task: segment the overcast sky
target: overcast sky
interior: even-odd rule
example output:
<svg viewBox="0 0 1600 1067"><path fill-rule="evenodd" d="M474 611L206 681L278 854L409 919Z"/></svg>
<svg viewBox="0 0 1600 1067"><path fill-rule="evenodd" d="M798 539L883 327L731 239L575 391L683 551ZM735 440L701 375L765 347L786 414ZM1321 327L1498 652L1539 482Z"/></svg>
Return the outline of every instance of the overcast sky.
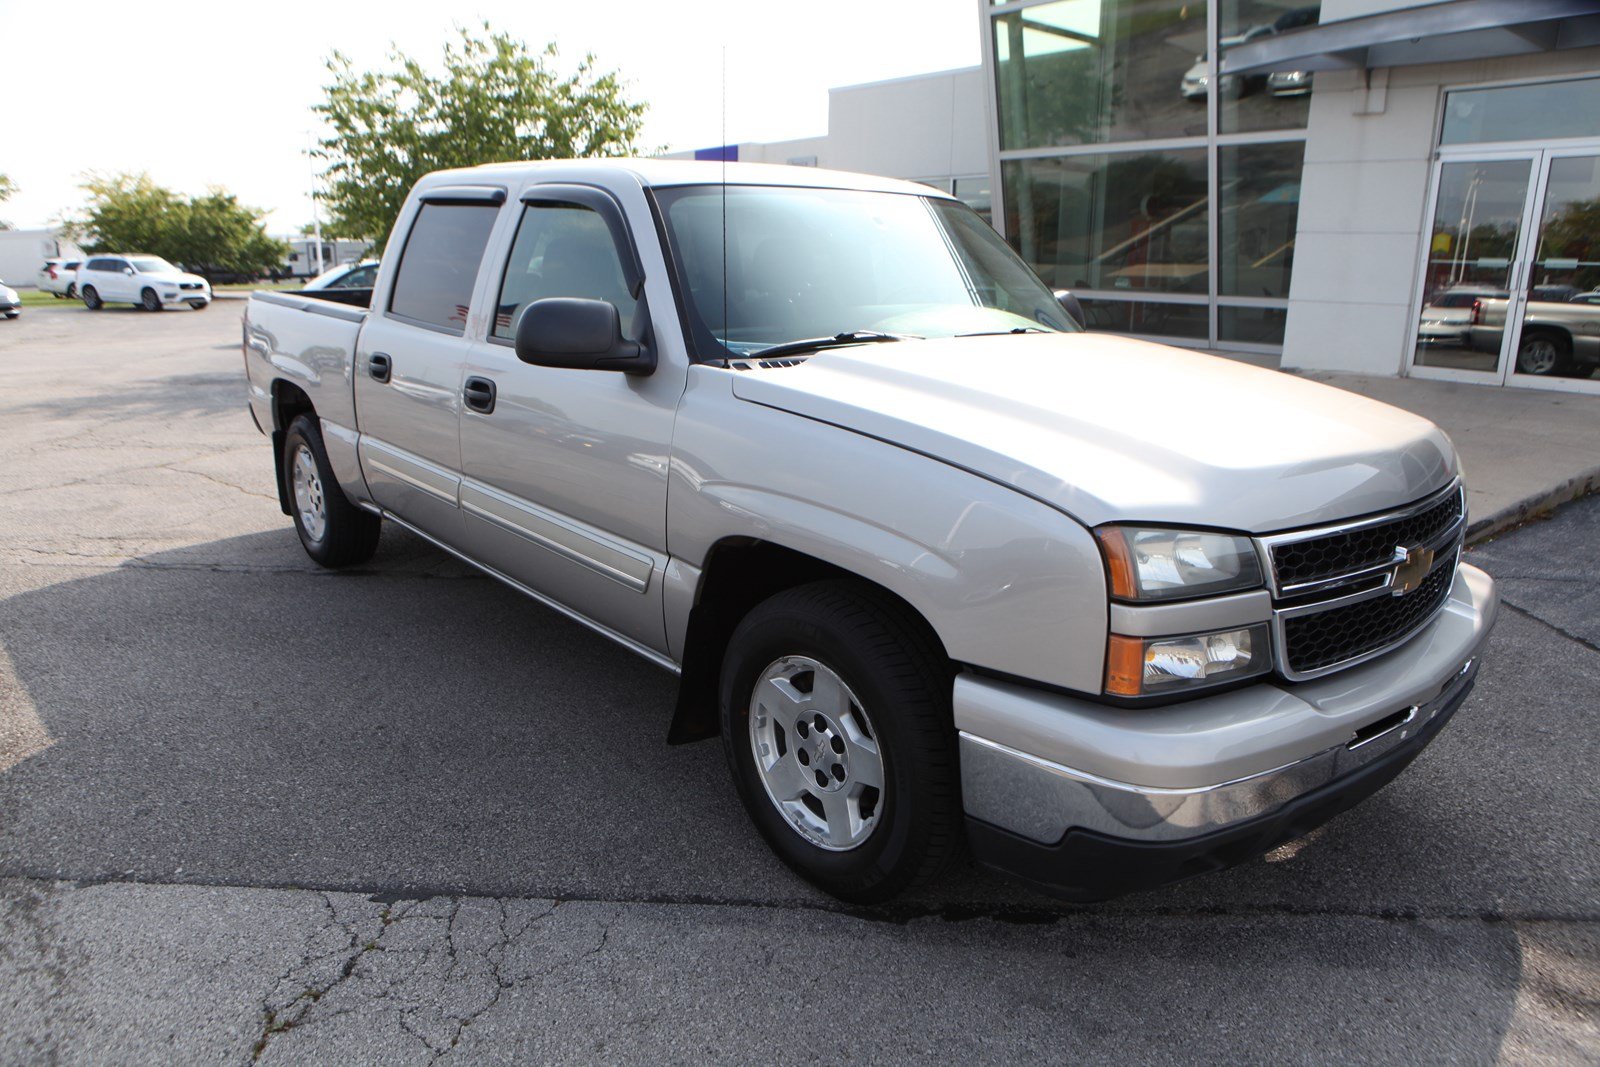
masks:
<svg viewBox="0 0 1600 1067"><path fill-rule="evenodd" d="M419 58L435 59L454 25L490 22L538 47L554 39L568 61L593 51L603 68L617 68L649 108L643 142L680 150L722 143L722 50L727 47L727 142L781 140L826 132L828 88L976 64L980 61L978 0L809 0L805 3L725 2L482 0L465 4L390 2L157 5L80 0L70 5L0 0L0 167L22 190L0 207L0 216L21 227L41 226L81 205L83 173L148 170L157 182L189 194L222 184L248 203L271 210L269 230L290 233L310 219L311 164L304 152L316 119L310 111L327 80L323 59L337 47L366 68L381 64L391 44Z"/></svg>

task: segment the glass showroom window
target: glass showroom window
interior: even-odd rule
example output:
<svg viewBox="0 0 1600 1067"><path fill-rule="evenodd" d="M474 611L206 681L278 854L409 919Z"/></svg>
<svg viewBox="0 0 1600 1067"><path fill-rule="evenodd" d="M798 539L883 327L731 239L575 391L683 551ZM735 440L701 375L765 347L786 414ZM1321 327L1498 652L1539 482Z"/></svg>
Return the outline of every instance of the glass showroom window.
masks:
<svg viewBox="0 0 1600 1067"><path fill-rule="evenodd" d="M1310 72L1287 71L1270 74L1228 75L1219 78L1219 129L1223 134L1274 129L1300 129L1306 127L1313 77ZM1278 0L1218 0L1219 58L1239 45L1317 25L1320 12L1320 4L1296 5ZM1203 73L1203 57L1197 59ZM1204 86L1198 99L1204 102Z"/></svg>
<svg viewBox="0 0 1600 1067"><path fill-rule="evenodd" d="M1000 147L1004 150L1182 136L1205 136L1206 114L1184 98L1182 86L1197 54L1205 52L1206 10L1205 0L1059 0L999 14L992 21L998 101Z"/></svg>
<svg viewBox="0 0 1600 1067"><path fill-rule="evenodd" d="M1223 296L1288 298L1304 151L1304 142L1295 142L1225 146L1218 149L1219 218L1219 294Z"/></svg>
<svg viewBox="0 0 1600 1067"><path fill-rule="evenodd" d="M1207 341L1209 327L1207 304L1199 304L1109 299L1083 298L1082 302L1088 330L1151 336L1178 340Z"/></svg>
<svg viewBox="0 0 1600 1067"><path fill-rule="evenodd" d="M1059 288L1202 294L1209 290L1206 150L1199 147L1190 149L1109 154L1079 154L1057 157L1006 161L1001 165L1006 231L1012 243L1047 283Z"/></svg>

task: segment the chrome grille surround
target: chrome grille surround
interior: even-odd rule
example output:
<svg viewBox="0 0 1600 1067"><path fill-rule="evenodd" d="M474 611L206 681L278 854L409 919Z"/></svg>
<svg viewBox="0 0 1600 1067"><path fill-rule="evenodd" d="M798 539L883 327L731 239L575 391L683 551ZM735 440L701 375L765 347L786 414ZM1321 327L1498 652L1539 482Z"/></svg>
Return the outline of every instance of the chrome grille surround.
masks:
<svg viewBox="0 0 1600 1067"><path fill-rule="evenodd" d="M1463 485L1456 479L1449 486L1415 503L1396 510L1340 524L1265 536L1256 539L1274 603L1272 624L1275 661L1280 675L1291 681L1307 680L1360 664L1398 647L1434 618L1447 600L1459 561L1467 519ZM1351 608L1368 601L1396 596L1393 587L1398 567L1407 559L1397 542L1391 557L1380 563L1361 558L1350 570L1299 581L1281 582L1278 567L1279 550L1319 541L1349 545L1352 533L1383 535L1381 527L1392 526L1399 535L1420 527L1431 530L1443 524L1418 547L1434 552L1434 564L1412 595L1436 597L1438 603L1402 631L1385 634L1376 644L1360 645L1338 661L1296 666L1290 647L1288 622L1315 614ZM1451 568L1442 596L1438 593L1440 568ZM1374 615L1384 606L1374 604Z"/></svg>

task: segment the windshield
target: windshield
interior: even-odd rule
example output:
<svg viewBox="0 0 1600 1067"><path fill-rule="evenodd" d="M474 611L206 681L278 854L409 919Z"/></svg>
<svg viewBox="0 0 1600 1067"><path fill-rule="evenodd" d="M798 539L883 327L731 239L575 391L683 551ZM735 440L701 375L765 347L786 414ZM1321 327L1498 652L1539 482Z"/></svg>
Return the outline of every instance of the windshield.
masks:
<svg viewBox="0 0 1600 1067"><path fill-rule="evenodd" d="M1051 292L969 207L947 199L850 190L749 186L726 186L726 242L723 186L666 187L656 191L680 275L697 357L742 356L794 341L868 331L922 337L1037 330L1068 332L1077 330Z"/></svg>
<svg viewBox="0 0 1600 1067"><path fill-rule="evenodd" d="M138 273L179 273L178 268L161 258L157 257L131 257L130 262Z"/></svg>

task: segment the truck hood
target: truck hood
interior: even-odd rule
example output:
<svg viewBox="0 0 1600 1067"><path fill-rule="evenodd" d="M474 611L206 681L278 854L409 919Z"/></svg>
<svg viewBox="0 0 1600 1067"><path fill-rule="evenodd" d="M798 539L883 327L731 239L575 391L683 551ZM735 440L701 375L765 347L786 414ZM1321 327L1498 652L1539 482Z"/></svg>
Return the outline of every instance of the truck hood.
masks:
<svg viewBox="0 0 1600 1067"><path fill-rule="evenodd" d="M1336 521L1411 502L1447 484L1456 473L1456 454L1444 433L1426 419L1343 390L1221 358L1129 339L1088 334L1025 334L878 344L820 352L798 366L738 372L731 387L739 398L870 435L982 475L1059 508L1090 527L1112 520L1194 525L1263 533Z"/></svg>

